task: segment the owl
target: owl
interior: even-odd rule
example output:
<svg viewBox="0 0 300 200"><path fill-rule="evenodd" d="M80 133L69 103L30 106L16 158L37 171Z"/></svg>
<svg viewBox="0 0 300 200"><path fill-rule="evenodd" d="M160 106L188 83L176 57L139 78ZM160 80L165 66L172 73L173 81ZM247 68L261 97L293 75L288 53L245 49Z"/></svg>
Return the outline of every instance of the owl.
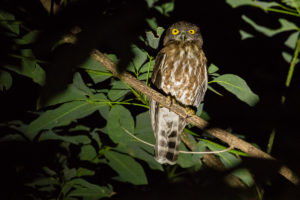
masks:
<svg viewBox="0 0 300 200"><path fill-rule="evenodd" d="M206 64L207 60L202 48L203 42L199 27L191 23L184 21L179 21L169 27L166 31L163 43L164 47L159 52L155 60L155 63L151 80L153 86L167 96L171 103L175 101L177 103L185 107L190 116L196 112L189 112L198 107L203 99L207 88L207 73ZM181 117L167 108L163 107L158 103L153 100L150 100L150 114L152 126L155 136L156 141L155 148L155 159L162 164L175 164L178 158L179 148L181 140L180 136L184 129L187 123L185 118Z"/></svg>

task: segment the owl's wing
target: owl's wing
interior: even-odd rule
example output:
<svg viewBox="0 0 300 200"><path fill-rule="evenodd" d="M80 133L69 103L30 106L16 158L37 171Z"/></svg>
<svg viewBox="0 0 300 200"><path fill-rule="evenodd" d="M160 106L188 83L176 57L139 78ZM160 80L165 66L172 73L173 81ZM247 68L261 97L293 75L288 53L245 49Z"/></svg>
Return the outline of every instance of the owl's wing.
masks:
<svg viewBox="0 0 300 200"><path fill-rule="evenodd" d="M152 75L151 82L159 89L161 89L160 84L161 86L161 71L159 71L163 68L165 61L166 54L161 51L160 51L156 57ZM156 113L158 112L159 106L155 101L151 100L150 101L150 114L153 130L155 130L156 120L157 122L157 117Z"/></svg>
<svg viewBox="0 0 300 200"><path fill-rule="evenodd" d="M161 83L161 72L160 72L162 69L165 63L166 57L166 55L163 50L161 51L160 51L156 57L155 62L155 64L153 70L151 81L158 89L161 89L160 85Z"/></svg>
<svg viewBox="0 0 300 200"><path fill-rule="evenodd" d="M199 76L201 77L202 81L198 87L198 89L196 93L196 97L194 102L193 105L194 106L197 108L198 108L204 97L205 93L207 89L208 80L207 73L207 69L206 62L207 62L205 57L201 56L200 58L200 62L198 63L201 63L200 69L200 74Z"/></svg>

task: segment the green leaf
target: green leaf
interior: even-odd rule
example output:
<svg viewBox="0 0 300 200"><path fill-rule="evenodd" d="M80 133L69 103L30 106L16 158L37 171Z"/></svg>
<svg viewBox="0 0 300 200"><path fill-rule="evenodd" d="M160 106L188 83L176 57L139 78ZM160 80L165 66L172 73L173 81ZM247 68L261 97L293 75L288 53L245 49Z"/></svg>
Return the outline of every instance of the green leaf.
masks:
<svg viewBox="0 0 300 200"><path fill-rule="evenodd" d="M115 149L121 152L122 152L126 153L132 157L145 161L148 164L150 168L154 170L158 170L163 171L162 165L157 162L154 158L154 150L152 147L150 151L148 148L145 148L145 144L141 144L140 142L136 141L132 141L132 142L127 144L126 146L121 144L122 145L118 145ZM135 140L134 138L133 140Z"/></svg>
<svg viewBox="0 0 300 200"><path fill-rule="evenodd" d="M240 159L235 156L235 155L228 152L222 152L224 153L215 154L220 157L220 159L226 168L229 169L238 165L241 161ZM217 151L222 150L224 149L214 143L204 142L200 141L200 143L204 143L211 151Z"/></svg>
<svg viewBox="0 0 300 200"><path fill-rule="evenodd" d="M146 31L146 37L148 45L152 48L157 49L159 44L159 38L155 37L152 31Z"/></svg>
<svg viewBox="0 0 300 200"><path fill-rule="evenodd" d="M104 106L100 108L99 107L99 112L102 117L107 121L109 116L110 110L110 106Z"/></svg>
<svg viewBox="0 0 300 200"><path fill-rule="evenodd" d="M210 65L208 68L208 73L211 74L216 72L220 69L216 66L217 65L211 64Z"/></svg>
<svg viewBox="0 0 300 200"><path fill-rule="evenodd" d="M160 0L146 0L147 4L149 8L153 7L154 4Z"/></svg>
<svg viewBox="0 0 300 200"><path fill-rule="evenodd" d="M80 160L91 161L95 158L96 158L97 154L96 150L95 149L92 145L88 144L90 145L83 145L81 148L81 152L79 154Z"/></svg>
<svg viewBox="0 0 300 200"><path fill-rule="evenodd" d="M299 36L299 32L298 31L293 33L292 33L285 42L284 44L289 47L293 49L295 49L297 41Z"/></svg>
<svg viewBox="0 0 300 200"><path fill-rule="evenodd" d="M128 154L132 156L140 159L146 161L150 168L163 171L162 165L158 163L154 158L154 148L146 145L132 138L132 143L127 146ZM149 111L146 111L136 116L136 122L135 135L139 138L143 140L152 144L156 143L155 142L154 134L152 128Z"/></svg>
<svg viewBox="0 0 300 200"><path fill-rule="evenodd" d="M294 30L298 30L298 27L293 23L285 19L281 18L279 20L281 27L277 29L272 29L262 26L261 26L257 24L252 20L246 16L244 15L243 14L242 19L243 19L248 23L256 30L264 34L265 35L270 37L277 34L282 32Z"/></svg>
<svg viewBox="0 0 300 200"><path fill-rule="evenodd" d="M100 129L96 128L91 132L90 133L90 134L93 140L96 141L99 146L100 148L102 144L101 143L100 136L99 138L99 133Z"/></svg>
<svg viewBox="0 0 300 200"><path fill-rule="evenodd" d="M180 153L178 157L177 164L181 166L182 168L186 168L191 167L194 165L195 165L193 158L193 155L191 154L184 154ZM188 151L188 150L182 142L180 145L180 150L187 151Z"/></svg>
<svg viewBox="0 0 300 200"><path fill-rule="evenodd" d="M300 0L282 0L280 1L291 7L296 8L300 8Z"/></svg>
<svg viewBox="0 0 300 200"><path fill-rule="evenodd" d="M201 165L202 167L202 162L200 159L205 155L203 154L188 154L180 153L178 159L177 163L183 168L186 168L193 167L196 169L200 169ZM187 134L186 136L187 136L189 140L193 145L193 151L196 152L201 152L205 151L206 146L202 145L199 145L195 139L191 134ZM183 151L189 151L182 142L180 145L180 150ZM185 130L186 132L186 129Z"/></svg>
<svg viewBox="0 0 300 200"><path fill-rule="evenodd" d="M141 50L140 48L135 45L132 45L131 49L134 55L133 59L131 63L127 69L132 72L138 71L142 65L147 59L147 55L145 51Z"/></svg>
<svg viewBox="0 0 300 200"><path fill-rule="evenodd" d="M239 30L241 36L241 40L244 40L249 38L253 38L254 36L251 34L242 30Z"/></svg>
<svg viewBox="0 0 300 200"><path fill-rule="evenodd" d="M95 185L95 184L90 183L87 181L81 178L77 178L68 182L64 187L73 188L71 187L75 188L70 192L67 194L67 192L69 191L67 190L63 190L66 192L63 192L68 195L67 196L67 198L74 197L84 197L90 199L99 199L105 197L111 197L114 193L112 190L112 188L109 184L109 187Z"/></svg>
<svg viewBox="0 0 300 200"><path fill-rule="evenodd" d="M149 67L149 71L152 72L153 71L154 63L155 65L155 60L152 60L150 64L150 61L145 63L140 69L140 73L144 73L147 74L148 70Z"/></svg>
<svg viewBox="0 0 300 200"><path fill-rule="evenodd" d="M31 31L25 35L20 39L17 39L15 40L17 44L22 45L26 45L31 44L35 42L39 34L39 31Z"/></svg>
<svg viewBox="0 0 300 200"><path fill-rule="evenodd" d="M136 124L135 131L134 131L137 136L142 139L150 143L154 144L155 142L154 133L152 127L150 118L150 114L148 110L144 112L137 115L136 118ZM152 147L148 147L151 149L152 149Z"/></svg>
<svg viewBox="0 0 300 200"><path fill-rule="evenodd" d="M2 70L0 70L0 90L2 91L9 90L12 85L12 77L10 73L6 71Z"/></svg>
<svg viewBox="0 0 300 200"><path fill-rule="evenodd" d="M21 51L23 57L24 55L24 59L22 59L22 64L21 66L5 65L4 68L8 69L15 72L19 74L30 78L36 83L42 86L45 84L45 80L46 74L44 70L36 61L31 59L27 59L26 57L30 57L34 58L31 49L24 49L22 50Z"/></svg>
<svg viewBox="0 0 300 200"><path fill-rule="evenodd" d="M85 168L80 167L80 168L77 169L77 175L78 177L87 176L91 176L95 175L95 171Z"/></svg>
<svg viewBox="0 0 300 200"><path fill-rule="evenodd" d="M108 71L105 67L93 58L91 57L90 57L82 64L81 64L80 68L84 69L87 71L89 75L92 79L95 84L98 83L102 82L106 80L112 76L112 73ZM107 56L110 58L112 58L112 60L116 60L116 59L115 55L112 54Z"/></svg>
<svg viewBox="0 0 300 200"><path fill-rule="evenodd" d="M146 18L146 21L152 30L156 30L158 26L157 23L156 18L154 17L152 18Z"/></svg>
<svg viewBox="0 0 300 200"><path fill-rule="evenodd" d="M112 140L114 142L118 144L119 143L125 144L129 142L131 138L124 131L120 126L124 127L126 129L133 134L134 130L134 120L129 111L124 107L120 105L116 105L111 108L108 118L106 128L109 136Z"/></svg>
<svg viewBox="0 0 300 200"><path fill-rule="evenodd" d="M157 27L156 31L157 37L154 35L152 31L146 31L146 39L148 44L151 48L156 49L158 48L160 39L162 34L163 34L164 30L165 29L161 27Z"/></svg>
<svg viewBox="0 0 300 200"><path fill-rule="evenodd" d="M279 4L275 2L264 2L252 0L226 0L226 2L234 8L241 6L245 6L247 5L260 7L260 8L265 10L266 12L267 8L279 6Z"/></svg>
<svg viewBox="0 0 300 200"><path fill-rule="evenodd" d="M284 59L287 63L291 63L292 59L292 55L284 51L283 50L282 55Z"/></svg>
<svg viewBox="0 0 300 200"><path fill-rule="evenodd" d="M54 127L62 126L67 125L71 122L76 119L82 118L92 113L104 105L100 103L95 103L84 101L75 101L73 102L69 102L62 105L55 109L51 110L49 110L41 114L37 119L30 123L26 132L26 135L30 138L28 139L33 139L38 133L40 131L44 129L51 129Z"/></svg>
<svg viewBox="0 0 300 200"><path fill-rule="evenodd" d="M156 11L157 10L162 14L166 16L169 16L169 13L173 11L174 9L174 1L170 1L170 2L163 3L163 4L159 6L155 6Z"/></svg>
<svg viewBox="0 0 300 200"><path fill-rule="evenodd" d="M145 173L141 165L132 158L129 156L117 152L111 151L109 151L105 153L105 157L109 160L109 166L113 168L120 176L121 180L127 182L137 185L147 184L147 178Z"/></svg>
<svg viewBox="0 0 300 200"><path fill-rule="evenodd" d="M210 82L217 83L222 86L227 90L233 94L242 101L243 101L248 104L248 105L253 106L259 101L259 97L254 93L251 90L243 79L236 75L230 74L225 74L216 78L212 81Z"/></svg>
<svg viewBox="0 0 300 200"><path fill-rule="evenodd" d="M138 80L145 81L146 81L148 77L149 80L151 80L152 72L149 72L149 76L147 73L143 73L138 76Z"/></svg>
<svg viewBox="0 0 300 200"><path fill-rule="evenodd" d="M157 27L156 32L156 34L159 36L157 37L161 37L163 33L165 30L163 27Z"/></svg>
<svg viewBox="0 0 300 200"><path fill-rule="evenodd" d="M293 58L292 55L284 51L283 50L282 55L283 57L286 62L290 64ZM299 60L297 57L296 61L296 65L299 61Z"/></svg>
<svg viewBox="0 0 300 200"><path fill-rule="evenodd" d="M252 187L254 183L254 181L251 174L250 173L248 169L242 168L241 169L237 169L232 172L232 174L242 180L248 187Z"/></svg>
<svg viewBox="0 0 300 200"><path fill-rule="evenodd" d="M90 127L84 126L86 125L76 124L75 127L71 127L69 130L69 132L77 131L84 132L82 131L89 132L90 131Z"/></svg>
<svg viewBox="0 0 300 200"><path fill-rule="evenodd" d="M39 97L37 104L37 109L40 109L41 107L45 107L59 104L72 101L80 101L80 100L84 101L88 99L81 91L72 84L69 84L66 89L58 93L57 93L46 101L47 102L43 102L43 106L40 101L41 100Z"/></svg>
<svg viewBox="0 0 300 200"><path fill-rule="evenodd" d="M58 140L73 144L77 145L80 144L90 144L91 142L90 138L88 136L84 135L69 136L67 135L59 135L52 131L53 130L49 130L47 131L42 133L40 137L39 136L39 141L52 140Z"/></svg>
<svg viewBox="0 0 300 200"><path fill-rule="evenodd" d="M208 86L208 89L215 93L216 94L220 96L224 96L223 95L212 87L209 85ZM208 83L210 84L212 82Z"/></svg>
<svg viewBox="0 0 300 200"><path fill-rule="evenodd" d="M0 25L12 32L13 34L18 35L19 35L19 23L16 22L14 15L3 10L0 10Z"/></svg>
<svg viewBox="0 0 300 200"><path fill-rule="evenodd" d="M32 182L24 184L28 187L34 188L34 190L39 190L41 193L41 191L45 192L51 192L51 193L55 192L56 189L55 186L57 183L56 179L55 179L52 177L36 177Z"/></svg>
<svg viewBox="0 0 300 200"><path fill-rule="evenodd" d="M253 1L251 0L226 0L226 3L230 5L234 8L241 6L248 5L253 5Z"/></svg>
<svg viewBox="0 0 300 200"><path fill-rule="evenodd" d="M73 79L73 83L74 87L75 87L85 95L92 97L93 95L93 94L90 89L90 88L87 87L82 78L79 72L76 72L74 75Z"/></svg>
<svg viewBox="0 0 300 200"><path fill-rule="evenodd" d="M119 100L123 97L128 93L130 92L130 90L128 86L122 81L113 81L112 84L112 86L108 93L108 97L111 101L115 101Z"/></svg>
<svg viewBox="0 0 300 200"><path fill-rule="evenodd" d="M64 166L63 172L65 181L66 180L70 180L75 177L76 177L77 170L74 168L69 168L66 166Z"/></svg>

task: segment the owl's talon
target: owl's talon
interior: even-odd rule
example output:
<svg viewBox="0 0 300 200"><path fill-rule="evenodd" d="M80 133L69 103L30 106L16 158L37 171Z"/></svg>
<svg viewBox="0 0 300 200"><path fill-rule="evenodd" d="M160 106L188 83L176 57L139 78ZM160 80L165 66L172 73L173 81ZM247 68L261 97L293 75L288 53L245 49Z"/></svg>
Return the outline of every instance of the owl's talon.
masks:
<svg viewBox="0 0 300 200"><path fill-rule="evenodd" d="M186 113L186 117L188 117L192 116L196 114L194 109L192 109L192 108L187 106L186 108L185 106Z"/></svg>
<svg viewBox="0 0 300 200"><path fill-rule="evenodd" d="M176 99L173 97L168 95L167 98L167 102L169 107L173 104L177 103L176 102Z"/></svg>
<svg viewBox="0 0 300 200"><path fill-rule="evenodd" d="M167 96L167 102L168 106L171 106L172 104L172 97L171 96Z"/></svg>

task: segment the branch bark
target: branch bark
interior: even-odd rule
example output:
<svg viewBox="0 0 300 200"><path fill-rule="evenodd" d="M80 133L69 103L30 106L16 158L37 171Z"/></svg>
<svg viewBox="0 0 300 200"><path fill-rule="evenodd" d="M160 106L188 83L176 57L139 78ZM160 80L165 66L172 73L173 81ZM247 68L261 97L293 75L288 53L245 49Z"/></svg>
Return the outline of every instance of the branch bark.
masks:
<svg viewBox="0 0 300 200"><path fill-rule="evenodd" d="M106 56L102 53L95 49L91 54L94 59L100 63L107 69L112 72L114 76L119 78L138 91L146 95L150 98L161 104L163 106L168 108L179 115L183 117L187 117L185 108L177 104L173 104L169 105L169 102L166 97L153 89L149 87L144 83L138 80L130 74L126 72L120 74L117 69L116 65ZM227 143L228 145L241 150L253 157L267 159L276 160L273 157L243 140L239 138L224 130L217 128L208 128L208 122L198 116L194 115L187 118L187 122L193 124L199 128L219 139ZM278 173L285 177L288 180L296 185L300 184L299 183L299 178L292 170L285 166L283 166L279 169Z"/></svg>

